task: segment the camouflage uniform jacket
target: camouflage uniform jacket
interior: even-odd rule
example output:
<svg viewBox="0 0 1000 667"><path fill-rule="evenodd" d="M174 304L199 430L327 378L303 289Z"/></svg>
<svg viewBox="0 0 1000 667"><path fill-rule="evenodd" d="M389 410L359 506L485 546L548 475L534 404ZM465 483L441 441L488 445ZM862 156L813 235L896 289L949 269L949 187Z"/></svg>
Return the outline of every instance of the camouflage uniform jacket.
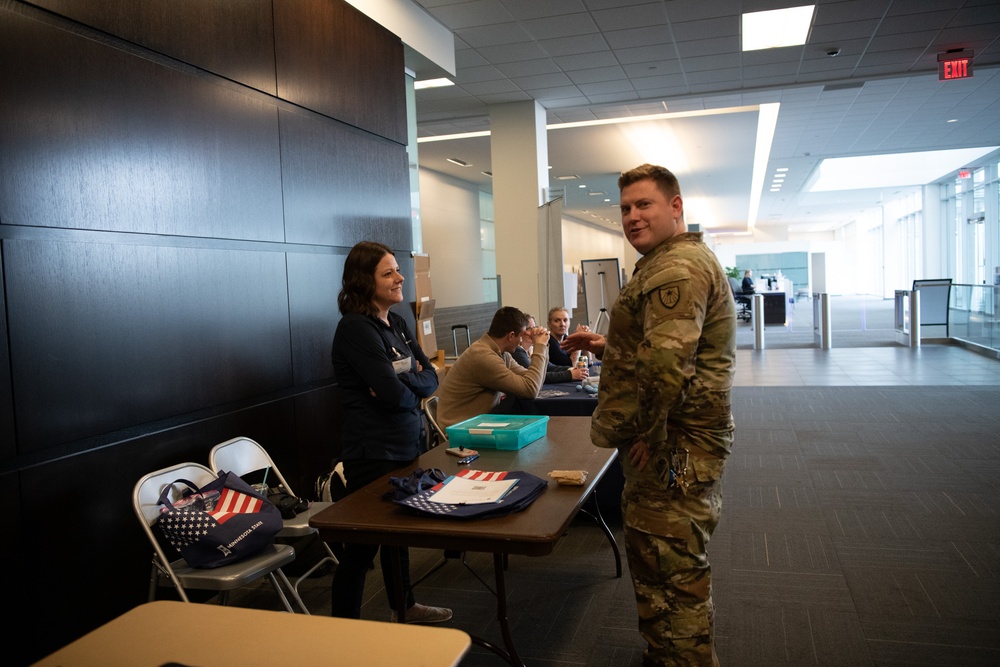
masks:
<svg viewBox="0 0 1000 667"><path fill-rule="evenodd" d="M605 350L603 354L599 401L592 420L592 442L601 447L628 447L637 437L648 443L654 453L663 449L669 429L681 429L691 441L709 453L725 459L732 442L730 394L734 373L736 326L734 300L726 276L713 252L702 242L702 234L688 232L667 239L638 261L632 279L626 284L612 308Z"/></svg>

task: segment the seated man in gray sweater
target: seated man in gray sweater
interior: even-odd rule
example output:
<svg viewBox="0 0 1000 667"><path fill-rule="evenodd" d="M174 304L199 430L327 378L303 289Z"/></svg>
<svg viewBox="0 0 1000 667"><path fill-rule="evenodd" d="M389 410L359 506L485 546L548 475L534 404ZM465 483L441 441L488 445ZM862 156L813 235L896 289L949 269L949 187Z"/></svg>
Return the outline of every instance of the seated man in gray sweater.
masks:
<svg viewBox="0 0 1000 667"><path fill-rule="evenodd" d="M479 415L493 412L505 396L532 400L537 396L543 382L548 359L548 330L536 327L529 329L527 316L515 307L503 307L496 311L488 331L461 354L446 374L437 391L438 399L437 418L443 428ZM515 362L511 355L524 335L531 336L534 348L529 367L525 368Z"/></svg>
<svg viewBox="0 0 1000 667"><path fill-rule="evenodd" d="M566 366L559 366L549 361L547 365L544 384L552 384L574 382L579 382L589 376L589 371L585 368ZM514 350L512 354L515 361L525 368L530 367L531 360L530 355L533 348L532 339L527 334L521 340L519 345ZM528 313L528 330L534 329L536 325L533 317Z"/></svg>

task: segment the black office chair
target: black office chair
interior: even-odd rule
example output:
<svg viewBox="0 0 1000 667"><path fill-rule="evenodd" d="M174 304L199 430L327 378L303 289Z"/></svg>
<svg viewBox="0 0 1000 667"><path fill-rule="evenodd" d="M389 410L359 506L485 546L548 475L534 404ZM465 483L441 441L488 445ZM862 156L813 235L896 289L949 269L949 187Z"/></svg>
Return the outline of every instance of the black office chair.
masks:
<svg viewBox="0 0 1000 667"><path fill-rule="evenodd" d="M749 322L751 319L751 296L743 292L741 282L735 278L729 277L728 279L734 298L737 308L737 319Z"/></svg>

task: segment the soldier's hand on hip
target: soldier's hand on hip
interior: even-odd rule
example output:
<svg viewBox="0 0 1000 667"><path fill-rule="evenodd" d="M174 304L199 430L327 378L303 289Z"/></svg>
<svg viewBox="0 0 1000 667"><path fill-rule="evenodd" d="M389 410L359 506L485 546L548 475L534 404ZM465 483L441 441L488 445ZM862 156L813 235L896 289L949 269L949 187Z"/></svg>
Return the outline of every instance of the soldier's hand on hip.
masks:
<svg viewBox="0 0 1000 667"><path fill-rule="evenodd" d="M651 451L647 443L641 440L636 440L632 445L629 451L630 462L641 472L650 459Z"/></svg>

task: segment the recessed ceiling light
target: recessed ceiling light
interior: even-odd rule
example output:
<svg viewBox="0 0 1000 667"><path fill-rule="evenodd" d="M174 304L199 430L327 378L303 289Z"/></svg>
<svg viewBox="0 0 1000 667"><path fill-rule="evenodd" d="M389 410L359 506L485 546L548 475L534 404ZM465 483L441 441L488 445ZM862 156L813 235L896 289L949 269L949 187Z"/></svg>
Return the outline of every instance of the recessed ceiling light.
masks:
<svg viewBox="0 0 1000 667"><path fill-rule="evenodd" d="M773 192L779 192L780 190L780 188L771 188L770 191Z"/></svg>
<svg viewBox="0 0 1000 667"><path fill-rule="evenodd" d="M578 185L578 188L585 188L587 187L586 184L582 184Z"/></svg>
<svg viewBox="0 0 1000 667"><path fill-rule="evenodd" d="M564 175L560 176L556 176L556 180L575 180L580 178L579 175Z"/></svg>
<svg viewBox="0 0 1000 667"><path fill-rule="evenodd" d="M472 165L460 159L456 158L447 158L446 160L451 163L463 167L471 167Z"/></svg>
<svg viewBox="0 0 1000 667"><path fill-rule="evenodd" d="M957 122L957 119L950 119L945 122L949 123L952 123Z"/></svg>
<svg viewBox="0 0 1000 667"><path fill-rule="evenodd" d="M1000 147L996 146L854 157L850 158L828 158L821 161L811 185L806 188L806 192L818 192L925 185L931 183L968 164L976 161Z"/></svg>
<svg viewBox="0 0 1000 667"><path fill-rule="evenodd" d="M491 171L481 171L481 175L482 174L488 177L492 178L493 175Z"/></svg>
<svg viewBox="0 0 1000 667"><path fill-rule="evenodd" d="M602 196L606 194L605 192L601 191L596 192L592 191L587 193L590 196Z"/></svg>
<svg viewBox="0 0 1000 667"><path fill-rule="evenodd" d="M455 85L454 82L446 78L437 78L435 79L430 79L414 82L414 89L421 89L443 87Z"/></svg>
<svg viewBox="0 0 1000 667"><path fill-rule="evenodd" d="M776 172L787 172L788 170L788 168L778 168L777 167Z"/></svg>
<svg viewBox="0 0 1000 667"><path fill-rule="evenodd" d="M748 51L801 45L805 44L816 5L808 5L783 9L746 13L742 15L742 51Z"/></svg>

